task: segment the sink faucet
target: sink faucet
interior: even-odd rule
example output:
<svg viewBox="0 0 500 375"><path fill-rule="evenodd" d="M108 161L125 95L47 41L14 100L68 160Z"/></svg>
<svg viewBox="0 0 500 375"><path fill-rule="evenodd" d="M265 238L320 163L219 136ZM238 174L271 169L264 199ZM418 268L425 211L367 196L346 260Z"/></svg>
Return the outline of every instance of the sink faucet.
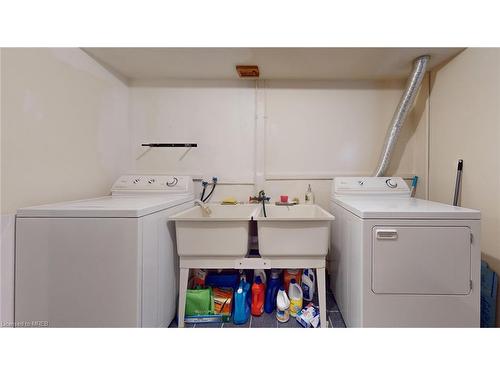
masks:
<svg viewBox="0 0 500 375"><path fill-rule="evenodd" d="M258 194L258 198L259 202L262 202L262 206L263 212L264 217L268 217L267 216L265 205L266 200L269 201L270 199L270 197L267 197L264 191L265 190L260 190Z"/></svg>
<svg viewBox="0 0 500 375"><path fill-rule="evenodd" d="M206 216L211 216L209 215L213 212L212 211L208 205L202 201L198 199L194 201L194 203L195 205L200 206L203 212Z"/></svg>

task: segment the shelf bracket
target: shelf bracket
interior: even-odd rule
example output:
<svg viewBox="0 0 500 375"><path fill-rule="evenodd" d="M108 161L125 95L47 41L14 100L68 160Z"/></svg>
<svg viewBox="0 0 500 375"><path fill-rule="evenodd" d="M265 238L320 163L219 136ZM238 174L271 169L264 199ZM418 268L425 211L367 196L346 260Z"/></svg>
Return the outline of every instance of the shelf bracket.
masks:
<svg viewBox="0 0 500 375"><path fill-rule="evenodd" d="M188 148L197 147L197 143L144 143L140 146L149 147L161 147L180 148Z"/></svg>

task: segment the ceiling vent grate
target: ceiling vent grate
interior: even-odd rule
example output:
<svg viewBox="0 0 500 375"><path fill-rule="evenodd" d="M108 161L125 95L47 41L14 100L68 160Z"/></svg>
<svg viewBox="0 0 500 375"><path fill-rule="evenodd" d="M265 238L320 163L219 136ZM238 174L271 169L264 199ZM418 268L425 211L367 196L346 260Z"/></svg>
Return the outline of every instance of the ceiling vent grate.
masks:
<svg viewBox="0 0 500 375"><path fill-rule="evenodd" d="M259 67L256 65L238 65L237 64L236 69L240 78L258 78L259 76Z"/></svg>

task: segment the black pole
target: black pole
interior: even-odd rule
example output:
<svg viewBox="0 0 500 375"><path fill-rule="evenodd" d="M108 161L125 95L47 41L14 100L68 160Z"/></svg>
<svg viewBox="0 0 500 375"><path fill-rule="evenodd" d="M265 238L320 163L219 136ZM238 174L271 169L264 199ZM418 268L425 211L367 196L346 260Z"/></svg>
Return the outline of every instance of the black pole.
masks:
<svg viewBox="0 0 500 375"><path fill-rule="evenodd" d="M460 192L462 173L463 165L463 161L464 160L460 159L458 161L456 177L455 187L453 203L453 206L458 206L458 201Z"/></svg>

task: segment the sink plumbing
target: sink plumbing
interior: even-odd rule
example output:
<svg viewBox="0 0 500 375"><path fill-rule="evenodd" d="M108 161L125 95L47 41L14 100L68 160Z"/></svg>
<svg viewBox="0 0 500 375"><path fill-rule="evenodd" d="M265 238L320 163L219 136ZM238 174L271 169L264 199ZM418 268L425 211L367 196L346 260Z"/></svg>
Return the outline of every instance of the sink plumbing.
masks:
<svg viewBox="0 0 500 375"><path fill-rule="evenodd" d="M218 180L218 178L216 177L212 177L212 188L211 190L205 198L205 194L208 184L210 184L206 181L202 181L203 190L202 191L200 200L205 203L208 202L209 199L212 195L216 187Z"/></svg>
<svg viewBox="0 0 500 375"><path fill-rule="evenodd" d="M212 211L208 205L208 204L204 202L201 200L198 199L194 201L194 203L195 205L200 206L204 215L206 216L210 216L212 212Z"/></svg>
<svg viewBox="0 0 500 375"><path fill-rule="evenodd" d="M270 197L267 197L265 194L264 190L260 190L258 194L258 201L261 202L262 202L263 213L264 217L267 217L265 205L265 202L270 200Z"/></svg>

